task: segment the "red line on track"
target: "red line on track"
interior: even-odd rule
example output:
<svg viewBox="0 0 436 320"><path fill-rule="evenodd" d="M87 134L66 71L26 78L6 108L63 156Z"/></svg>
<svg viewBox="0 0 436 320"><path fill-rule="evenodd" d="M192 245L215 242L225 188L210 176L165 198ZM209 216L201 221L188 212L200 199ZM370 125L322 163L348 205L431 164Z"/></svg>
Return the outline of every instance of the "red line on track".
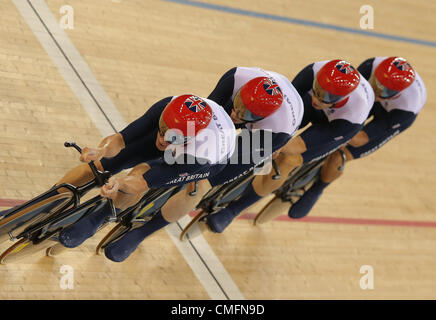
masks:
<svg viewBox="0 0 436 320"><path fill-rule="evenodd" d="M290 219L287 215L283 215L273 220L276 221L299 222L314 223L319 223L342 224L363 225L386 226L414 227L425 227L436 228L436 222L428 221L418 221L396 220L374 219L352 218L327 217L313 216L307 216L303 218L297 219ZM254 220L257 214L253 213L246 213L240 216L236 219L247 220ZM195 211L190 213L191 216L195 216L198 211Z"/></svg>
<svg viewBox="0 0 436 320"><path fill-rule="evenodd" d="M26 202L25 200L7 199L0 199L0 207L13 207L17 205L19 205Z"/></svg>
<svg viewBox="0 0 436 320"><path fill-rule="evenodd" d="M286 221L299 222L322 223L344 224L365 225L392 226L415 227L427 227L436 228L436 222L426 221L418 221L396 220L375 219L353 218L326 217L314 216L307 216L303 218L299 219L291 219L286 215L282 215L275 219L275 221ZM248 213L239 217L239 219L254 219L256 215L252 213Z"/></svg>
<svg viewBox="0 0 436 320"><path fill-rule="evenodd" d="M374 219L352 218L326 217L313 216L309 216L299 219L290 219L287 215L283 215L273 220L276 221L301 222L312 223L320 223L341 224L364 225L389 226L412 227L425 227L436 228L436 222L428 221L418 221L396 220ZM0 207L12 207L26 202L25 200L7 199L0 199ZM252 220L256 217L256 213L247 213L238 217L237 219L246 220ZM198 211L190 212L190 216L195 216Z"/></svg>

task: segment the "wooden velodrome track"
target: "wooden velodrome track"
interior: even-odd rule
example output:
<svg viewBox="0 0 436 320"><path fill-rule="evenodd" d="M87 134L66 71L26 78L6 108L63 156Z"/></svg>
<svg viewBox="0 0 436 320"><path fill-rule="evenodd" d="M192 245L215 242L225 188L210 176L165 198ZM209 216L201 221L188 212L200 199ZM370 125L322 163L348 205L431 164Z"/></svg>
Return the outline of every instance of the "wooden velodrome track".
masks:
<svg viewBox="0 0 436 320"><path fill-rule="evenodd" d="M421 75L427 87L428 101L414 125L371 156L348 164L344 176L328 188L307 219L297 222L282 219L254 228L250 219L238 219L221 235L206 233L204 237L239 291L242 299L401 299L436 298L436 136L434 131L436 98L433 92L436 85L435 51L436 27L432 14L436 9L435 1L357 1L331 0L327 7L324 1L201 0L205 3L245 10L237 12L216 7L201 8L188 1L136 0L45 0L46 5L59 22L62 15L58 10L66 3L74 8L74 29L65 32L127 124L141 115L152 103L165 96L190 92L206 97L223 72L234 66L257 66L282 73L292 79L299 70L311 62L339 57L350 61L356 66L367 57L397 55L405 56ZM0 0L0 205L5 208L39 194L54 184L66 171L79 163L76 152L63 148L63 141L73 140L82 145L96 146L102 138L102 133L76 93L66 81L61 69L40 41L53 42L43 24L48 23L41 9L45 4L42 0ZM95 247L105 232L98 234L80 247L53 258L37 254L18 263L0 266L0 299L208 299L217 297L210 293L168 234L162 230L149 239L125 262L117 264L93 254ZM373 5L375 17L373 34L398 35L399 39L389 39L272 19L281 16L359 30L360 5ZM74 270L74 290L64 290L59 286L61 265L70 265ZM374 271L374 290L362 290L359 285L362 265L371 265ZM80 68L79 61L69 57L70 67ZM38 32L34 33L29 20L40 24ZM98 94L92 91L92 80L83 78L98 101ZM67 57L70 49L66 43L59 42ZM244 16L249 11L270 15ZM414 43L404 38L428 41L424 43ZM246 210L256 214L259 205ZM67 58L57 52L58 61ZM31 13L23 15L23 6Z"/></svg>

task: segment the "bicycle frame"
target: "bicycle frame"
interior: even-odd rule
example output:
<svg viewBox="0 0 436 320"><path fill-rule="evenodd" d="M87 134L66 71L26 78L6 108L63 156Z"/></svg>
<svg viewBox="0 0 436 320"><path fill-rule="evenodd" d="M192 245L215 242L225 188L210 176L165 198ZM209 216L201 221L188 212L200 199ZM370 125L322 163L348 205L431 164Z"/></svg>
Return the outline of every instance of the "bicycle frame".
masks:
<svg viewBox="0 0 436 320"><path fill-rule="evenodd" d="M301 195L296 193L297 190L305 190L306 186L319 177L321 169L326 159L327 158L323 158L318 160L304 164L289 174L288 178L282 186L278 189L273 192L276 196L284 201L288 201L293 203L291 197L296 196L301 197Z"/></svg>
<svg viewBox="0 0 436 320"><path fill-rule="evenodd" d="M150 220L153 216L153 213L157 212L166 202L172 195L185 188L186 184L181 186L176 186L168 188L151 189L134 205L124 210L117 215L117 222L120 222L126 225L135 221L139 221L146 222L145 218L148 217Z"/></svg>
<svg viewBox="0 0 436 320"><path fill-rule="evenodd" d="M203 197L200 201L196 208L201 209L208 214L213 214L225 207L229 203L238 199L248 185L255 177L253 174L254 170L250 171L250 172L234 181L227 183L227 184L214 187L208 192ZM278 167L273 159L271 159L272 163L272 167L275 173L271 178L275 180L281 178L280 173ZM263 162L254 167L259 168L267 164Z"/></svg>
<svg viewBox="0 0 436 320"><path fill-rule="evenodd" d="M117 215L115 220L108 218L105 222L100 228L100 229L110 222L119 222L126 226L130 226L135 222L145 222L151 219L154 215L165 203L173 194L185 187L186 186L176 186L168 189L161 188L149 190L136 204L124 210ZM31 229L27 230L27 234L33 234L39 230L46 228L45 233L42 238L33 239L35 244L43 241L46 239L51 237L63 228L62 224L67 220L74 218L75 215L81 215L75 221L79 220L83 216L96 209L101 204L106 205L106 200L100 196L96 196L77 207L66 211L50 219L48 219L43 223L36 225ZM89 208L89 211L81 212L84 209Z"/></svg>
<svg viewBox="0 0 436 320"><path fill-rule="evenodd" d="M56 231L45 233L49 228L52 225L59 222L68 217L73 212L78 209L81 209L91 204L103 201L102 196L97 196L80 205L79 206L80 200L87 192L95 187L104 185L111 175L109 171L99 172L92 161L89 164L95 178L81 186L75 186L65 183L55 186L46 192L9 212L2 220L10 218L10 221L14 221L13 216L17 213L22 210L36 205L42 201L52 196L59 194L56 190L66 189L71 193L72 197L52 214L47 218L30 225L16 236L13 235L14 230L21 225L16 225L9 230L8 233L11 240L15 240L21 238L33 239L34 240L40 242L53 235ZM73 142L65 142L64 147L74 147L80 154L82 149ZM113 217L115 213L112 200L109 199ZM38 238L41 234L45 234L42 238ZM28 219L24 224L29 221Z"/></svg>
<svg viewBox="0 0 436 320"><path fill-rule="evenodd" d="M247 186L255 177L252 173L250 173L230 183L212 188L202 199L197 206L197 209L201 209L208 214L213 214L225 207L229 202L237 200L241 195ZM282 186L274 192L277 196L283 195L288 191L297 187L301 188L310 181L297 185L296 182L300 182L302 177L306 177L312 173L316 175L315 171L320 169L326 158L321 159L310 163L305 164L297 169L292 171L288 176L288 178ZM280 178L280 172L274 160L272 160L272 166L276 173L272 178L275 179Z"/></svg>
<svg viewBox="0 0 436 320"><path fill-rule="evenodd" d="M71 208L56 215L53 215L45 220L44 220L29 227L20 234L17 238L21 238L24 237L33 240L34 244L37 244L49 238L55 234L59 231L66 225L65 223L62 225L63 222L76 216L81 215L74 221L70 223L73 223L78 220L92 209L91 205L95 204L94 209L98 204L102 202L106 203L105 199L98 195L92 198L76 207ZM81 212L81 210L88 207L91 209L85 212ZM60 226L58 228L52 229L58 225Z"/></svg>

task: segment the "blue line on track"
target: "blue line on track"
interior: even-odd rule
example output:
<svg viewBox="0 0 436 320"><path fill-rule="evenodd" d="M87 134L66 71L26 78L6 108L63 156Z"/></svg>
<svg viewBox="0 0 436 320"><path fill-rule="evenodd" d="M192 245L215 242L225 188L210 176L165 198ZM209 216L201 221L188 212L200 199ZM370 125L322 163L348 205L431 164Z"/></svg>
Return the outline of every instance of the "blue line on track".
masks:
<svg viewBox="0 0 436 320"><path fill-rule="evenodd" d="M164 1L187 5L207 9L241 15L264 19L277 21L306 26L337 31L342 32L367 36L370 37L379 38L396 41L410 43L432 47L436 47L436 42L429 41L405 37L381 33L359 29L350 28L307 20L287 17L276 15L229 7L215 4L205 3L197 1L187 0L162 0Z"/></svg>

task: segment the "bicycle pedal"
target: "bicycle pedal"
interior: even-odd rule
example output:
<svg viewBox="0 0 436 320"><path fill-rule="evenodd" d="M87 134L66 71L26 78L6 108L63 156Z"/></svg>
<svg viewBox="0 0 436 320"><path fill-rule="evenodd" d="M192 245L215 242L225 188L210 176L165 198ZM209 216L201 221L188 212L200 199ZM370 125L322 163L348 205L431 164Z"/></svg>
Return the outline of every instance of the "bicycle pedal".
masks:
<svg viewBox="0 0 436 320"><path fill-rule="evenodd" d="M224 210L227 206L228 205L222 206L217 206L219 205L215 206L213 210L210 214L214 214L222 210L223 208ZM236 200L240 199L238 198L234 199Z"/></svg>
<svg viewBox="0 0 436 320"><path fill-rule="evenodd" d="M146 222L147 222L153 219L154 215L147 215L147 216L139 218L140 219L145 221Z"/></svg>
<svg viewBox="0 0 436 320"><path fill-rule="evenodd" d="M41 234L45 234L48 230L50 226L50 224L47 224L43 229L42 227Z"/></svg>
<svg viewBox="0 0 436 320"><path fill-rule="evenodd" d="M118 222L118 218L116 217L114 217L110 216L112 217L108 217L107 216L106 221L110 223L114 222Z"/></svg>
<svg viewBox="0 0 436 320"><path fill-rule="evenodd" d="M301 198L304 194L304 193L293 192L288 195L291 196L292 198L292 196Z"/></svg>
<svg viewBox="0 0 436 320"><path fill-rule="evenodd" d="M11 231L9 232L8 233L8 234L10 238L11 241L14 241L18 239L12 234L12 231Z"/></svg>

